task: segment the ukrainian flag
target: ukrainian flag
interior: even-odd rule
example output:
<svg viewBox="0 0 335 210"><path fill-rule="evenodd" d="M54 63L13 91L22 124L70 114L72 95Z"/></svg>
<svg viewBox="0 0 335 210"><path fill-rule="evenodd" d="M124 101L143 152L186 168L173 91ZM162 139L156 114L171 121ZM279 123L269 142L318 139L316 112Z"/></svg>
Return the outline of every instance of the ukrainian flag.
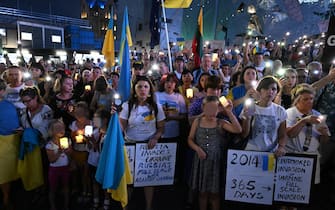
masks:
<svg viewBox="0 0 335 210"><path fill-rule="evenodd" d="M165 0L164 4L165 8L188 8L192 2L192 0Z"/></svg>
<svg viewBox="0 0 335 210"><path fill-rule="evenodd" d="M104 142L102 151L96 173L95 177L98 182L102 184L103 189L108 189L108 191L112 193L112 198L117 201L121 202L122 207L125 207L128 203L127 184L132 184L132 178L129 166L128 159L125 146L122 132L120 126L117 113L116 113L111 117Z"/></svg>
<svg viewBox="0 0 335 210"><path fill-rule="evenodd" d="M129 24L128 17L128 12L127 7L125 7L124 14L122 29L121 33L120 52L119 50L120 59L119 57L121 68L121 70L119 83L122 84L119 88L119 92L121 96L121 99L124 103L124 101L129 100L128 99L130 95L130 89L131 77L130 73L131 69L130 60L129 47L132 46L132 39L131 37Z"/></svg>
<svg viewBox="0 0 335 210"><path fill-rule="evenodd" d="M115 51L114 44L113 25L113 8L110 15L110 19L106 34L105 33L105 37L102 50L102 54L103 54L106 61L105 67L108 68L109 68L115 65Z"/></svg>

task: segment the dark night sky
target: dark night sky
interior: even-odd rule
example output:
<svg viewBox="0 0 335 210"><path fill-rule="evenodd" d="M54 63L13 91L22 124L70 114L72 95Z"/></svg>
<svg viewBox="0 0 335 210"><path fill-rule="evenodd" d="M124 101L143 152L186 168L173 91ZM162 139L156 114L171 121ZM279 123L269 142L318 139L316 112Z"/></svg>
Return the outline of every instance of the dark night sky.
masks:
<svg viewBox="0 0 335 210"><path fill-rule="evenodd" d="M35 12L50 14L50 10L52 15L57 15L66 16L76 18L80 18L80 0L0 0L0 6L2 7L6 7L24 10L28 11Z"/></svg>

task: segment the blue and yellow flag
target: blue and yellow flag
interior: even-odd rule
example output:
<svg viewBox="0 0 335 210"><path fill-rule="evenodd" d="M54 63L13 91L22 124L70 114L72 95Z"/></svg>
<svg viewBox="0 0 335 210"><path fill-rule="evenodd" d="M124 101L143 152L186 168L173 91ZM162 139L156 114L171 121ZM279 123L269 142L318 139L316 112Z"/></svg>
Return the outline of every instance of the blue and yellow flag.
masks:
<svg viewBox="0 0 335 210"><path fill-rule="evenodd" d="M191 5L192 1L193 0L165 0L164 4L165 8L187 8Z"/></svg>
<svg viewBox="0 0 335 210"><path fill-rule="evenodd" d="M128 203L127 184L132 183L132 177L130 171L126 149L124 142L123 135L120 126L117 113L116 113L111 117L104 142L103 147L100 158L95 177L98 182L102 184L103 189L108 189L109 193L110 191L113 199L121 202L122 207L125 207Z"/></svg>
<svg viewBox="0 0 335 210"><path fill-rule="evenodd" d="M103 42L102 54L103 54L106 61L105 67L109 68L115 65L115 51L114 42L113 27L114 29L113 20L113 8L110 15L110 20L108 26L105 36L104 43Z"/></svg>
<svg viewBox="0 0 335 210"><path fill-rule="evenodd" d="M124 15L121 34L121 39L120 46L119 57L121 68L119 83L122 84L119 88L119 92L121 97L122 102L127 101L130 95L131 79L131 69L130 60L129 47L132 46L132 41L131 37L129 24L128 19L128 11L126 6L125 8Z"/></svg>

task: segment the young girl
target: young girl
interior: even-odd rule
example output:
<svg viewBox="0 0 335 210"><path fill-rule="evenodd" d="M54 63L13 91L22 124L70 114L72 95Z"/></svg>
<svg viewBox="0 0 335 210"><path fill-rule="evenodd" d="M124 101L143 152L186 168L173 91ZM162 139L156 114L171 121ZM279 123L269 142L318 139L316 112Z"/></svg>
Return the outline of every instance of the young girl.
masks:
<svg viewBox="0 0 335 210"><path fill-rule="evenodd" d="M60 138L64 137L65 131L65 127L64 123L60 120L52 120L49 125L49 135L51 139L46 145L46 149L48 158L50 163L49 168L49 199L51 210L56 210L56 194L59 184L63 191L64 199L64 205L63 209L69 209L69 201L70 197L69 192L69 182L70 174L68 164L69 166L69 156L71 152L71 145L68 139L68 148L64 147L60 142Z"/></svg>
<svg viewBox="0 0 335 210"><path fill-rule="evenodd" d="M218 112L220 103L217 96L206 96L203 101L203 115L195 120L192 125L188 141L189 146L196 152L193 162L191 180L191 189L199 191L199 210L206 210L208 202L212 205L212 210L220 210L220 181L222 176L221 169L222 151L223 141L221 140L223 137L223 129L232 133L240 133L242 129L237 119L232 112L232 103L230 100L229 103L224 109L230 122L225 120L221 120L216 117Z"/></svg>
<svg viewBox="0 0 335 210"><path fill-rule="evenodd" d="M96 181L95 176L102 148L103 143L111 115L110 112L104 109L100 108L94 113L93 120L94 129L92 138L89 138L88 145L89 151L88 160L89 168L89 172L93 189L93 203L92 208L93 210L98 209L100 201L99 195L101 190L100 184ZM109 195L106 191L104 201L104 209L108 209L110 202Z"/></svg>
<svg viewBox="0 0 335 210"><path fill-rule="evenodd" d="M82 101L77 103L74 109L74 116L76 120L72 122L69 128L71 131L71 136L73 143L73 150L72 157L76 167L76 173L72 174L75 175L72 177L75 185L74 187L82 191L82 197L79 197L79 201L80 200L88 201L89 199L91 190L89 189L90 185L89 181L90 181L89 177L87 159L88 161L88 154L85 137L85 126L93 126L92 122L89 118L89 110L88 105Z"/></svg>

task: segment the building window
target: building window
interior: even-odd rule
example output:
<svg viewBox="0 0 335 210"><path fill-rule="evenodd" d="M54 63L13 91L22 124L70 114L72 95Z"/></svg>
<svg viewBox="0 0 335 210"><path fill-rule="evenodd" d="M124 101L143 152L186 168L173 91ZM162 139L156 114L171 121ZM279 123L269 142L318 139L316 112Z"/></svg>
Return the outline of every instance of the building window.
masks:
<svg viewBox="0 0 335 210"><path fill-rule="evenodd" d="M61 36L56 35L52 35L51 37L51 41L54 43L61 43Z"/></svg>
<svg viewBox="0 0 335 210"><path fill-rule="evenodd" d="M21 40L25 40L30 41L32 40L32 33L26 32L21 32Z"/></svg>
<svg viewBox="0 0 335 210"><path fill-rule="evenodd" d="M0 36L6 37L6 29L2 28L0 28Z"/></svg>

